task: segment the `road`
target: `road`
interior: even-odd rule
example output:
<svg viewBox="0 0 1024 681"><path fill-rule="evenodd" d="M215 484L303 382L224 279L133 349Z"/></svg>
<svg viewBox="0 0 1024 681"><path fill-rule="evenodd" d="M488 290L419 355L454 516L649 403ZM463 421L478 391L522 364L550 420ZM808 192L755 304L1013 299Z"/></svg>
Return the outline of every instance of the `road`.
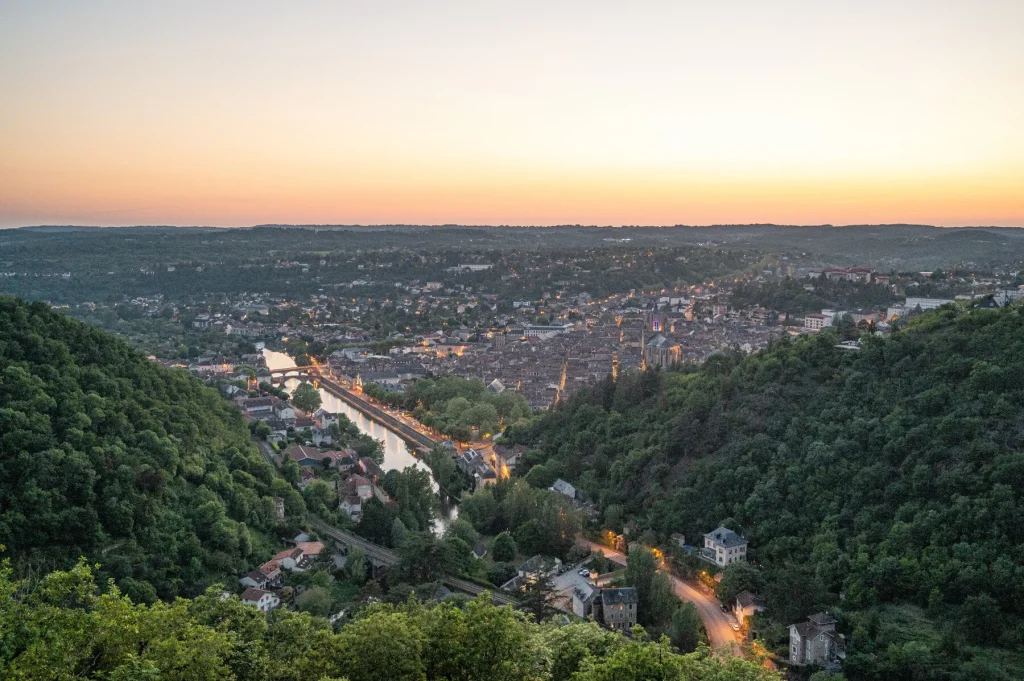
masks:
<svg viewBox="0 0 1024 681"><path fill-rule="evenodd" d="M694 604L705 628L712 649L717 653L740 655L740 648L733 626L736 623L731 614L723 612L717 600L669 573L675 594L681 599ZM590 541L581 537L577 537L578 544L593 551L599 551L611 561L625 565L626 561L625 554Z"/></svg>

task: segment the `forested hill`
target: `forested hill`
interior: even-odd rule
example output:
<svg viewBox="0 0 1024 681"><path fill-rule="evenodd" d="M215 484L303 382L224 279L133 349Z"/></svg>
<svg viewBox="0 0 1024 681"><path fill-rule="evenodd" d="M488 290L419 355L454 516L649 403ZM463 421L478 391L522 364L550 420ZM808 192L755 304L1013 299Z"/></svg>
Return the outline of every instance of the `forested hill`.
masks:
<svg viewBox="0 0 1024 681"><path fill-rule="evenodd" d="M120 340L49 310L47 306L0 295L0 542L18 570L41 572L72 566L81 555L103 563L102 577L112 576L135 601L198 593L216 580L234 581L234 575L251 567L251 554L261 548L275 521L272 472L253 448L241 414L193 376L149 362Z"/></svg>
<svg viewBox="0 0 1024 681"><path fill-rule="evenodd" d="M514 439L541 447L528 481L564 476L599 501L610 526L632 517L653 541L679 531L695 543L721 522L746 535L760 574L747 577L768 600L768 617L778 626L798 622L822 606L839 606L851 645L846 667L850 678L953 678L971 665L1003 671L981 678L1020 673L1024 605L1024 317L1018 306L999 310L939 311L925 315L889 339L865 338L860 350L841 349L833 332L778 343L750 357L717 356L687 371L632 375L601 383L512 434Z"/></svg>

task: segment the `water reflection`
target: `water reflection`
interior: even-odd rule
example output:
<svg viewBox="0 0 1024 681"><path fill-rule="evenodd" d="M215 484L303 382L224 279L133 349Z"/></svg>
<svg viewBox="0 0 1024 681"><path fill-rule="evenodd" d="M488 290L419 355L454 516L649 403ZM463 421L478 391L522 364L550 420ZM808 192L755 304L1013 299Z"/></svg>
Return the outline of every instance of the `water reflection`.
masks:
<svg viewBox="0 0 1024 681"><path fill-rule="evenodd" d="M411 466L427 472L431 477L432 488L437 492L438 488L427 465L413 455L401 437L381 424L370 419L363 414L332 394L321 388L319 392L322 400L322 408L326 411L345 415L355 424L360 431L384 443L384 460L382 466L383 470L403 470ZM291 357L284 353L263 349L263 355L270 370L295 366L295 362ZM438 519L435 523L435 532L442 533L448 522L457 516L457 507L452 506L446 514L446 518ZM286 379L284 386L290 393L302 382L296 378Z"/></svg>

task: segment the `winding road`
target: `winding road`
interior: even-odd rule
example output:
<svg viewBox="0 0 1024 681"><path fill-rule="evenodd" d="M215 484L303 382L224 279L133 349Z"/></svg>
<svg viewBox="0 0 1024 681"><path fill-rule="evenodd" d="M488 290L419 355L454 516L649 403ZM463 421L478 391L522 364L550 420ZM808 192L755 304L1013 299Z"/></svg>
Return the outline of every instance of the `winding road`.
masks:
<svg viewBox="0 0 1024 681"><path fill-rule="evenodd" d="M715 599L668 572L675 593L680 599L694 604L705 628L712 649L719 654L728 654L739 656L741 652L733 626L735 622L730 615L722 611L719 602ZM577 537L577 544L594 551L599 551L610 560L622 565L626 564L626 555L620 552L590 541L581 537Z"/></svg>

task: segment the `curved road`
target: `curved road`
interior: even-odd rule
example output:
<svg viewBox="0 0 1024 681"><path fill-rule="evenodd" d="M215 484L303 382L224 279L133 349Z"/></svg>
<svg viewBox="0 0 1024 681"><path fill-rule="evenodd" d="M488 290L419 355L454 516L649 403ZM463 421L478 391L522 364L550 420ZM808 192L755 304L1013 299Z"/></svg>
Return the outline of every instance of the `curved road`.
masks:
<svg viewBox="0 0 1024 681"><path fill-rule="evenodd" d="M716 653L723 654L741 655L735 632L732 627L734 623L729 614L722 611L718 601L668 572L676 595L681 599L694 604L705 628L712 648ZM581 537L577 537L578 544L593 551L598 551L614 562L624 565L626 561L625 554L595 543Z"/></svg>

